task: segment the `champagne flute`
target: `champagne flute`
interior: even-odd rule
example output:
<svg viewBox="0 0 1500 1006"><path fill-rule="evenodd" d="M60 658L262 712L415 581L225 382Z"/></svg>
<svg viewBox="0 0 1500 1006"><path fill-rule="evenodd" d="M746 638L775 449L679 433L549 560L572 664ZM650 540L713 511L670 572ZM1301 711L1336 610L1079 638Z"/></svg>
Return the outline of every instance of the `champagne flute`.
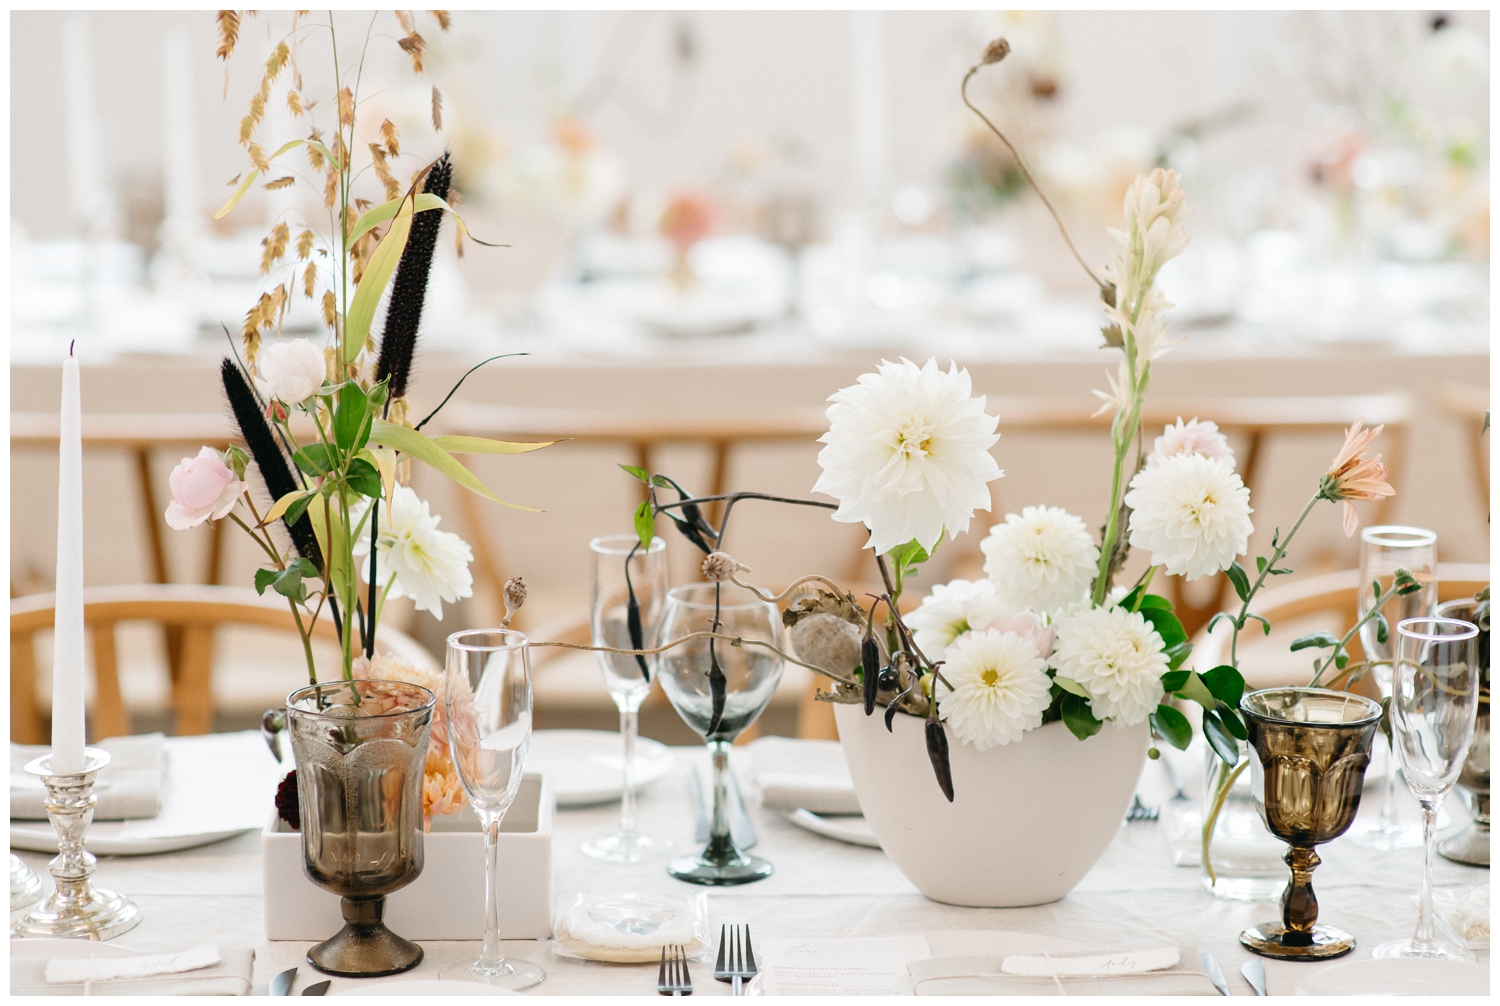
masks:
<svg viewBox="0 0 1500 1006"><path fill-rule="evenodd" d="M667 589L665 542L661 537L653 538L649 548L642 549L634 534L597 537L589 542L593 558L593 586L591 612L593 645L627 649L654 647ZM607 687L620 713L620 729L623 745L621 813L618 832L584 843L581 851L594 858L614 862L637 862L668 851L672 846L668 840L639 834L636 829L634 752L638 729L638 711L652 689L651 669L657 658L600 652L598 656ZM631 639L629 601L633 590L640 627L640 647Z"/></svg>
<svg viewBox="0 0 1500 1006"><path fill-rule="evenodd" d="M505 959L500 943L498 899L498 837L503 817L513 803L522 782L532 725L532 692L528 638L518 631L496 629L459 632L447 637L445 713L450 746L465 795L481 821L485 850L485 922L482 954L474 963L452 965L441 972L439 978L480 982L515 992L536 986L546 978L544 970L526 961Z"/></svg>
<svg viewBox="0 0 1500 1006"><path fill-rule="evenodd" d="M1436 572L1435 532L1425 529L1392 525L1376 525L1362 530L1359 590L1357 597L1358 616L1362 618L1378 603L1375 587L1378 583L1380 599L1392 591L1396 569L1407 569L1424 589L1408 595L1391 598L1381 609L1384 625L1375 619L1361 627L1360 639L1367 660L1372 661L1371 673L1383 700L1392 695L1392 661L1394 642L1388 627L1404 619L1429 616L1436 611L1438 582ZM1351 832L1350 839L1367 847L1385 851L1421 845L1421 825L1401 818L1398 812L1396 780L1397 760L1388 738L1388 755L1381 808L1377 818L1363 822Z"/></svg>
<svg viewBox="0 0 1500 1006"><path fill-rule="evenodd" d="M722 639L696 638L661 653L658 668L664 692L685 723L708 742L713 764L713 805L709 843L700 854L673 859L667 870L674 877L692 883L720 886L748 883L771 875L774 866L766 860L740 851L733 843L728 816L729 750L734 739L754 722L767 706L781 678L784 660L776 653L758 645L733 645ZM663 645L697 632L716 631L728 636L780 644L780 615L775 605L759 599L750 591L737 585L704 583L678 587L669 591L660 634ZM715 716L716 689L722 700Z"/></svg>
<svg viewBox="0 0 1500 1006"><path fill-rule="evenodd" d="M1374 949L1374 957L1412 957L1473 960L1473 955L1464 948L1438 938L1433 919L1432 881L1438 809L1465 765L1474 732L1479 698L1477 648L1478 628L1471 623L1451 618L1410 618L1399 623L1390 714L1393 739L1407 785L1422 806L1424 862L1416 932L1411 939L1382 944Z"/></svg>

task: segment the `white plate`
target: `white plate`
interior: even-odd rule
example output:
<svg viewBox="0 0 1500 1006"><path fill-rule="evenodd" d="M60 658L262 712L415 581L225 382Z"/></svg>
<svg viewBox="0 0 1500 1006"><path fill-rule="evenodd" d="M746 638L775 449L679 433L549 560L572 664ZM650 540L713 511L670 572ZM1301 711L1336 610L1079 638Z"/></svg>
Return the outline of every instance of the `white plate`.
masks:
<svg viewBox="0 0 1500 1006"><path fill-rule="evenodd" d="M512 996L520 993L475 982L413 979L362 983L327 994L333 996Z"/></svg>
<svg viewBox="0 0 1500 1006"><path fill-rule="evenodd" d="M157 837L123 837L111 834L127 822L94 822L89 827L86 838L86 849L97 855L144 855L177 851L215 843L256 829L246 828L198 834ZM11 821L10 848L55 854L58 850L56 834L50 823Z"/></svg>
<svg viewBox="0 0 1500 1006"><path fill-rule="evenodd" d="M604 731L556 729L533 731L527 762L527 770L546 772L553 781L557 805L561 807L579 807L619 800L623 783L622 742L618 733ZM636 742L634 768L637 791L670 773L673 764L672 755L666 746L654 740L639 737Z"/></svg>
<svg viewBox="0 0 1500 1006"><path fill-rule="evenodd" d="M1458 996L1486 996L1489 991L1489 969L1484 965L1454 961L1393 958L1357 960L1317 970L1306 977L1297 988L1297 995L1351 996L1356 995L1406 996L1429 995Z"/></svg>
<svg viewBox="0 0 1500 1006"><path fill-rule="evenodd" d="M819 815L805 809L798 809L788 814L788 821L806 830L825 837L848 843L877 849L882 848L866 819L860 815Z"/></svg>

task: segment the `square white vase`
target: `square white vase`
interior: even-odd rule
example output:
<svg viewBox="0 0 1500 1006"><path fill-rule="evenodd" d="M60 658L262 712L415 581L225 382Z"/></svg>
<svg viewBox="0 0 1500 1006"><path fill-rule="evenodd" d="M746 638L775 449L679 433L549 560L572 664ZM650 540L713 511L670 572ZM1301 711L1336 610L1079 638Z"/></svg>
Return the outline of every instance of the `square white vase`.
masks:
<svg viewBox="0 0 1500 1006"><path fill-rule="evenodd" d="M432 830L424 836L424 869L414 882L389 896L384 919L393 932L413 941L482 940L485 896L483 841L477 818L467 804L461 813L433 819ZM552 932L551 845L556 803L550 780L538 773L525 774L515 802L503 820L498 852L500 876L499 910L502 939L549 939ZM262 834L265 931L270 940L323 941L343 926L339 896L314 885L303 873L302 837L274 815Z"/></svg>

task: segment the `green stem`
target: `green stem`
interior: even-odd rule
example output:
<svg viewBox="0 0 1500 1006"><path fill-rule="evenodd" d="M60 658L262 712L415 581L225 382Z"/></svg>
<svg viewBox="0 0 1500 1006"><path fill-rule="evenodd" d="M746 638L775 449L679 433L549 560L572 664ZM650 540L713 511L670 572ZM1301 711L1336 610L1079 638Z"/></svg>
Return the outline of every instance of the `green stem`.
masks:
<svg viewBox="0 0 1500 1006"><path fill-rule="evenodd" d="M310 642L310 631L305 628L295 601L288 597L288 602L292 612L302 643L309 674L309 682L312 686L317 684L317 675L314 657Z"/></svg>
<svg viewBox="0 0 1500 1006"><path fill-rule="evenodd" d="M1374 619L1389 600L1397 595L1394 585L1363 617L1361 617L1339 642L1315 667L1315 673L1308 687L1317 687L1322 676L1333 663L1338 654L1342 652L1364 625Z"/></svg>
<svg viewBox="0 0 1500 1006"><path fill-rule="evenodd" d="M1247 756L1231 769L1226 763L1219 762L1218 784L1214 794L1214 801L1204 821L1201 840L1203 865L1211 883L1216 882L1217 878L1211 860L1211 842L1216 823L1229 793L1235 781L1250 763Z"/></svg>
<svg viewBox="0 0 1500 1006"><path fill-rule="evenodd" d="M1286 536L1280 542L1271 559L1260 572L1244 599L1240 610L1233 623L1230 664L1237 668L1237 645L1239 634L1246 622L1250 604L1263 585L1270 573L1285 555L1292 540L1315 505L1321 497L1321 492L1310 499Z"/></svg>

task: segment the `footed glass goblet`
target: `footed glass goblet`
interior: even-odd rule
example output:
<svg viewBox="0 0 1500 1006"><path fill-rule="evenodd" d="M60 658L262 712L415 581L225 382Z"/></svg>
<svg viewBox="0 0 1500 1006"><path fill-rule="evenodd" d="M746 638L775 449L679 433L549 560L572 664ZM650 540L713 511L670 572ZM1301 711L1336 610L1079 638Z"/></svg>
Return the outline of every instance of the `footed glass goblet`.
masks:
<svg viewBox="0 0 1500 1006"><path fill-rule="evenodd" d="M1323 689L1290 687L1255 691L1241 698L1253 754L1250 762L1251 784L1260 814L1270 832L1290 846L1285 858L1293 877L1281 896L1282 920L1259 924L1241 932L1240 942L1256 953L1281 959L1317 959L1341 956L1353 950L1357 942L1351 934L1318 922L1319 907L1310 877L1320 860L1313 848L1344 834L1356 816L1373 739L1382 715L1380 705L1359 695Z"/></svg>
<svg viewBox="0 0 1500 1006"><path fill-rule="evenodd" d="M731 836L728 810L729 750L733 740L756 720L768 704L781 678L784 660L776 653L761 646L732 644L722 639L696 638L661 653L657 670L667 697L687 725L707 741L713 758L713 804L709 843L701 853L672 860L667 871L674 877L692 883L721 886L749 883L772 875L772 863L737 849ZM669 593L660 634L661 646L699 631L713 631L744 639L759 639L778 646L781 638L778 608L737 585L704 583L674 588Z"/></svg>

